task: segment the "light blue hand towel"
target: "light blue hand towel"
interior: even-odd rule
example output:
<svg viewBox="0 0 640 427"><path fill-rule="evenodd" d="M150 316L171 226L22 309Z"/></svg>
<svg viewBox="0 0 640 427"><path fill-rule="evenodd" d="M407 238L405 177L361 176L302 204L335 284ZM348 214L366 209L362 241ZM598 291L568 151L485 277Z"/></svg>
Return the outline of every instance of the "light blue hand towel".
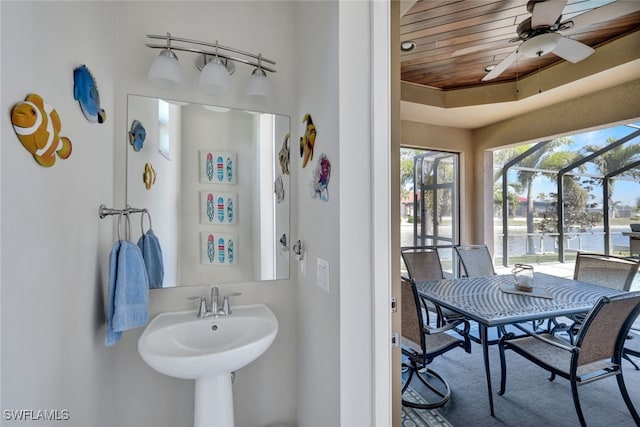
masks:
<svg viewBox="0 0 640 427"><path fill-rule="evenodd" d="M140 237L137 244L141 251L146 269L150 288L162 288L164 273L162 250L158 239L151 229L150 229Z"/></svg>
<svg viewBox="0 0 640 427"><path fill-rule="evenodd" d="M109 290L106 345L110 346L116 344L122 336L123 331L143 326L148 322L148 278L140 249L131 241L119 240L114 246L110 255Z"/></svg>

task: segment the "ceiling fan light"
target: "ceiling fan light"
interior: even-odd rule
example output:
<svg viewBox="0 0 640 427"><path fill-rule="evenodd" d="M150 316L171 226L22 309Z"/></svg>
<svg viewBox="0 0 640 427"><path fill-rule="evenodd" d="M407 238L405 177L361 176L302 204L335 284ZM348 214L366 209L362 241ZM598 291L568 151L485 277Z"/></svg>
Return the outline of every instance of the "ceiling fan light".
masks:
<svg viewBox="0 0 640 427"><path fill-rule="evenodd" d="M148 78L151 83L159 87L172 89L181 87L185 85L184 71L179 64L177 56L169 49L163 49L154 61L151 66L148 73Z"/></svg>
<svg viewBox="0 0 640 427"><path fill-rule="evenodd" d="M539 57L553 51L563 37L563 36L557 33L545 33L533 37L523 42L518 49L519 55L527 57Z"/></svg>

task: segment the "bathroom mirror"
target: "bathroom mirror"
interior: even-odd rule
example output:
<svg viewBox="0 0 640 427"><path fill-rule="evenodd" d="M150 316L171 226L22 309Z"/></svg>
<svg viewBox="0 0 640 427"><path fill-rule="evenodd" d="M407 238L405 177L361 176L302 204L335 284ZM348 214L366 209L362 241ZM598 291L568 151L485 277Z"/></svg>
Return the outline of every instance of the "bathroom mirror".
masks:
<svg viewBox="0 0 640 427"><path fill-rule="evenodd" d="M126 202L129 207L149 210L152 228L162 247L164 270L163 288L186 285L208 285L280 279L289 279L289 250L290 182L286 163L280 161L281 154L288 160L290 120L287 116L255 112L134 95L128 95L126 152L127 166ZM147 215L131 214L131 240L136 241L150 226Z"/></svg>

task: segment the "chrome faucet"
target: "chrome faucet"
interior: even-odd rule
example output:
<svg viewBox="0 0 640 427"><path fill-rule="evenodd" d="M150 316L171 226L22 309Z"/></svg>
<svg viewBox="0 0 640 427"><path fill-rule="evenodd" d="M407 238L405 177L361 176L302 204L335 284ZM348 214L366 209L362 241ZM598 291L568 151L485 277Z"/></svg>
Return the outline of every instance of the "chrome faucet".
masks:
<svg viewBox="0 0 640 427"><path fill-rule="evenodd" d="M219 289L216 285L211 288L211 310L206 314L209 315L217 315L219 310L218 308L219 306L218 295L219 297Z"/></svg>
<svg viewBox="0 0 640 427"><path fill-rule="evenodd" d="M199 307L199 309L197 315L198 318L202 318L206 317L208 313L206 301L206 298L201 296L190 296L185 299L190 300L200 299Z"/></svg>
<svg viewBox="0 0 640 427"><path fill-rule="evenodd" d="M229 297L232 296L239 296L242 294L238 292L234 293L228 294L224 296L223 301L223 306L221 311L220 314L224 316L227 316L231 314L231 311Z"/></svg>
<svg viewBox="0 0 640 427"><path fill-rule="evenodd" d="M231 314L229 296L238 296L242 294L238 292L225 295L223 299L222 309L219 309L219 289L216 285L211 288L211 309L209 310L207 306L206 298L202 296L190 296L185 299L192 300L200 299L197 317L202 318L213 316L227 316Z"/></svg>

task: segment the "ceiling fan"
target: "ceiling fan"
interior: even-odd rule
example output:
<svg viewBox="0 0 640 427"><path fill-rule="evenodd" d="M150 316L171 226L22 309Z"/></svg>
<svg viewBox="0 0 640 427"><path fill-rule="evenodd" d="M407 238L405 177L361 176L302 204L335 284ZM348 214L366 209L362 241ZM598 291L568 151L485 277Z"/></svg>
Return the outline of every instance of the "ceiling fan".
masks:
<svg viewBox="0 0 640 427"><path fill-rule="evenodd" d="M496 78L506 70L519 56L530 57L540 57L550 52L572 63L576 63L585 59L595 52L593 48L579 41L572 39L560 33L570 34L583 27L617 18L636 11L640 10L640 1L615 1L563 21L562 14L568 0L530 0L527 4L527 10L532 16L521 22L516 29L518 37L511 41L522 41L518 48L496 65L481 81L487 81Z"/></svg>

